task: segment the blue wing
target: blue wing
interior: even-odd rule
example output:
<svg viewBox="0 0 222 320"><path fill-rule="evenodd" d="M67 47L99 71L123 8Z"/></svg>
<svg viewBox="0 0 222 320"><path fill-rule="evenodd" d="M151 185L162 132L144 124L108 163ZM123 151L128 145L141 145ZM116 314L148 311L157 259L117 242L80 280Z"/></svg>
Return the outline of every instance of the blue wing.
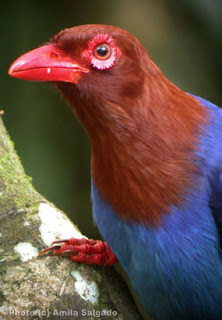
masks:
<svg viewBox="0 0 222 320"><path fill-rule="evenodd" d="M209 205L211 209L213 217L214 217L215 223L218 230L220 245L221 251L222 249L222 166L221 164L221 168L219 168L213 176L212 178L211 187L211 191L212 189Z"/></svg>
<svg viewBox="0 0 222 320"><path fill-rule="evenodd" d="M209 179L210 185L210 189L209 206L212 212L212 213L218 232L221 251L222 254L222 109L208 101L199 97L195 97L208 109L210 116L211 124L208 128L208 133L205 137L205 141L203 145L204 155L207 164L209 169L209 173L207 175Z"/></svg>

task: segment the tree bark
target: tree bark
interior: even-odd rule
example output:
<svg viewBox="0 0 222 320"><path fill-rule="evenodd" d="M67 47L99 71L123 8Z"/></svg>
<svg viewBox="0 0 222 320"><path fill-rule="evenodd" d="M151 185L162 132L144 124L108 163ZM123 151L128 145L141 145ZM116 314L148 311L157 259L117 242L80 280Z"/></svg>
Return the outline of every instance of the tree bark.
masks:
<svg viewBox="0 0 222 320"><path fill-rule="evenodd" d="M31 178L26 175L0 117L0 241L0 319L4 320L21 319L100 319L117 319L138 320L142 318L138 312L127 286L113 267L105 267L89 266L72 262L66 257L60 257L52 255L38 257L38 252L50 244L53 240L74 237L83 237L80 232L72 223L64 213L59 210L42 196L36 192L31 183Z"/></svg>

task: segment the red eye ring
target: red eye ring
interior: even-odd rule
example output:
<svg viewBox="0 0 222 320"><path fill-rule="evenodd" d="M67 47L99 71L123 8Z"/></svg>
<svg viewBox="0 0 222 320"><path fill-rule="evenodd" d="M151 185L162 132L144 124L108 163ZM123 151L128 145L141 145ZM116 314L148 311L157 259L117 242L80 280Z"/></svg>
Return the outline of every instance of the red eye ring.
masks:
<svg viewBox="0 0 222 320"><path fill-rule="evenodd" d="M97 59L102 60L106 60L111 56L112 50L111 46L106 43L103 43L99 45L94 49L93 54Z"/></svg>
<svg viewBox="0 0 222 320"><path fill-rule="evenodd" d="M105 70L109 69L114 66L117 56L121 56L121 52L114 42L114 41L110 35L106 34L97 34L88 44L88 49L84 50L83 53L84 58L85 58L90 61L92 67L97 69L100 70Z"/></svg>

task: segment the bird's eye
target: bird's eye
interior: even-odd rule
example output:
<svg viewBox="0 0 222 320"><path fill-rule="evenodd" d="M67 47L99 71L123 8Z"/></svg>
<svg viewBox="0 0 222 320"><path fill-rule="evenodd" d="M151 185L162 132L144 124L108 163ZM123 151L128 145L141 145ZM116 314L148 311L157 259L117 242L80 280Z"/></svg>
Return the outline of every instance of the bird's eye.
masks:
<svg viewBox="0 0 222 320"><path fill-rule="evenodd" d="M108 59L110 56L112 51L111 46L110 46L107 44L101 44L97 46L94 50L94 55L97 59L104 60Z"/></svg>

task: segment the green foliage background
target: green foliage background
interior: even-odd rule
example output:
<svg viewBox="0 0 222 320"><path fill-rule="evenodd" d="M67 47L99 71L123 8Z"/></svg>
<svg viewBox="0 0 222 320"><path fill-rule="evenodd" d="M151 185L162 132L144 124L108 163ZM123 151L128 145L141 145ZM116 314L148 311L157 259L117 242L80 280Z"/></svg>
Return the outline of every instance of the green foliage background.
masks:
<svg viewBox="0 0 222 320"><path fill-rule="evenodd" d="M205 0L164 0L160 1L152 0L121 0L103 1L99 0L71 1L15 1L1 2L0 17L1 36L0 49L0 108L5 110L4 120L24 165L27 174L33 177L33 183L38 191L70 215L84 233L90 237L99 237L97 229L93 226L91 213L90 194L90 145L89 140L81 125L75 118L65 103L49 84L27 82L11 78L7 75L7 71L12 61L20 55L46 42L56 33L62 29L76 25L90 23L100 23L116 25L126 29L138 37L165 75L172 81L184 90L203 97L217 104L222 107L221 79L222 63L222 0L209 1Z"/></svg>

